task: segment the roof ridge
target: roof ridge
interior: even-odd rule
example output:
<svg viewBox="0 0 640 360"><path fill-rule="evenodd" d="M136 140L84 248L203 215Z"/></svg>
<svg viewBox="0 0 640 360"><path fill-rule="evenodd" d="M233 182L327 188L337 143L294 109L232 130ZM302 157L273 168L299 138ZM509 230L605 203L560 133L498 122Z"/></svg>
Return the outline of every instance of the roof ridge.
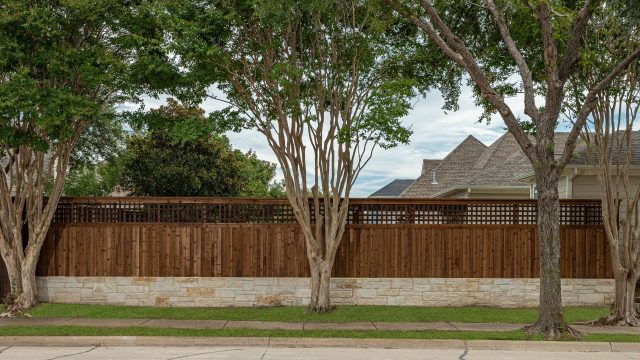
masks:
<svg viewBox="0 0 640 360"><path fill-rule="evenodd" d="M436 170L442 167L451 167L452 163L451 159L461 156L466 160L471 160L475 163L479 155L477 155L483 153L487 146L472 135L469 135L442 159L436 168ZM466 151L471 151L471 154L461 154ZM475 148L482 147L482 150ZM465 166L469 166L466 163Z"/></svg>

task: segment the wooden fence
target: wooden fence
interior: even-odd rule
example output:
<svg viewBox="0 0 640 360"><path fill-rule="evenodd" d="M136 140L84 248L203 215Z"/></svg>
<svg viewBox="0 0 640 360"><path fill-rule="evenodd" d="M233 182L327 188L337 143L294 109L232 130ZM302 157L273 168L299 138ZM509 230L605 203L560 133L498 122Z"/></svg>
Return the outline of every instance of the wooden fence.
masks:
<svg viewBox="0 0 640 360"><path fill-rule="evenodd" d="M174 198L65 198L61 202L42 252L37 274L41 276L220 276L243 277L307 277L309 273L302 234L286 200ZM351 201L347 228L337 255L334 277L414 277L533 278L539 276L538 244L536 226L537 210L535 201L525 200L356 199ZM566 278L611 278L612 274L598 201L565 200L561 202L561 273Z"/></svg>

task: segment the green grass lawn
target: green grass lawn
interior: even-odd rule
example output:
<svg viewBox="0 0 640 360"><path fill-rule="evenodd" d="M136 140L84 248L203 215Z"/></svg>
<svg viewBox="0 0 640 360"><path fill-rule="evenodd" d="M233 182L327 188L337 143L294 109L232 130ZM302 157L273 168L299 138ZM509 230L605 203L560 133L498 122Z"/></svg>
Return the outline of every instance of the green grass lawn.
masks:
<svg viewBox="0 0 640 360"><path fill-rule="evenodd" d="M358 338L381 339L450 339L473 340L543 340L542 336L528 337L522 330L499 332L471 331L381 331L377 330L367 331L325 330L270 330L248 329L185 329L151 328L130 327L124 328L103 328L72 326L62 326L58 327L6 327L0 328L0 336L178 336L201 337L299 337L322 338ZM640 342L640 336L636 335L608 334L586 334L583 340L588 341L627 342Z"/></svg>
<svg viewBox="0 0 640 360"><path fill-rule="evenodd" d="M518 323L533 323L537 318L537 308L506 309L482 307L412 307L390 306L338 306L336 310L325 314L306 313L303 307L284 306L282 307L244 308L182 308L117 306L66 304L41 304L29 312L34 317L71 317L94 318L130 318L163 319L239 320L278 321L298 322L302 321L345 322L371 321L382 322L466 322L470 323L485 322ZM568 322L595 320L609 313L609 307L566 307L565 316Z"/></svg>

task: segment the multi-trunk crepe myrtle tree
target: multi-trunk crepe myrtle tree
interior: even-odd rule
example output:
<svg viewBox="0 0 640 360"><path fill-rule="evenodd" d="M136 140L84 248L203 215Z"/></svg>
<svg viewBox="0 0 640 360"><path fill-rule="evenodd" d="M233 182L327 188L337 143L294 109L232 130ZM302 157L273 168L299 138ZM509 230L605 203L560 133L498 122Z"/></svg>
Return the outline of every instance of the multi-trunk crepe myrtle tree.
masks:
<svg viewBox="0 0 640 360"><path fill-rule="evenodd" d="M636 73L637 68L626 73L624 79L618 83L621 87L602 93L587 127L584 128L583 137L587 146L588 158L594 166L602 195L602 210L605 232L607 236L615 282L615 296L611 315L599 320L599 323L638 326L639 321L635 306L636 285L640 274L640 214L640 187L636 184L634 171L637 165L633 159L638 155L633 153L638 144L638 134L632 131L637 119L640 102L640 90Z"/></svg>
<svg viewBox="0 0 640 360"><path fill-rule="evenodd" d="M606 5L604 1L590 0L579 1L533 0L504 1L484 0L466 2L421 0L417 1L385 0L398 14L412 21L455 65L464 70L475 88L481 102L488 110L499 114L531 163L534 171L538 195L538 233L540 245L540 304L538 322L529 328L532 333L544 333L550 339L556 339L565 330L571 331L564 320L561 301L559 209L558 181L562 171L571 157L580 133L597 101L597 97L621 71L640 56L640 51L631 50L624 58L607 63L607 70L588 87L563 146L557 147L555 133L562 108L567 83L581 61L585 31L599 24L590 22L594 11ZM523 93L525 119L521 119L505 101L506 96ZM561 149L561 154L557 157L556 149Z"/></svg>
<svg viewBox="0 0 640 360"><path fill-rule="evenodd" d="M638 132L633 130L637 123L640 107L640 65L636 59L629 64L609 86L597 95L595 106L582 132L582 137L586 146L586 158L593 166L601 189L603 222L608 241L615 282L615 297L610 316L595 321L604 324L639 326L639 319L634 305L637 281L640 275L640 215L640 188L636 182L637 156ZM638 19L640 12L640 4L626 1L610 1L603 11L595 14L593 20L599 26L585 35L585 59L578 70L571 78L569 93L565 100L568 119L573 119L577 110L584 101L585 89L593 87L608 70L610 62L615 59L619 61L625 58L629 50L640 48L640 23Z"/></svg>
<svg viewBox="0 0 640 360"><path fill-rule="evenodd" d="M330 281L335 257L349 214L348 207L352 187L376 148L389 148L408 141L410 132L399 120L406 115L416 91L414 75L428 77L424 68L414 72L398 70L411 68L405 56L412 42L393 42L394 37L406 39L397 26L398 20L383 16L375 2L349 1L288 1L257 2L229 7L192 2L190 11L176 5L182 21L174 21L176 32L173 36L180 52L183 65L195 73L219 75L218 87L226 94L222 100L231 106L224 113L228 116L234 114L245 127L256 129L266 140L275 155L283 173L287 196L304 236L311 277L310 309L319 312L331 310ZM208 31L219 22L214 13L224 13L230 29L226 39L208 37Z"/></svg>
<svg viewBox="0 0 640 360"><path fill-rule="evenodd" d="M69 2L50 1L30 2L7 0L0 4L0 161L0 251L9 275L11 292L7 313L16 314L37 304L35 273L40 251L58 202L74 148L85 130L100 122L115 121L113 106L125 100L131 101L136 93L153 88L141 85L148 79L163 79L169 83L178 78L177 71L164 61L157 25L149 16L150 12L144 5L111 1ZM24 225L27 229L28 238L23 236Z"/></svg>

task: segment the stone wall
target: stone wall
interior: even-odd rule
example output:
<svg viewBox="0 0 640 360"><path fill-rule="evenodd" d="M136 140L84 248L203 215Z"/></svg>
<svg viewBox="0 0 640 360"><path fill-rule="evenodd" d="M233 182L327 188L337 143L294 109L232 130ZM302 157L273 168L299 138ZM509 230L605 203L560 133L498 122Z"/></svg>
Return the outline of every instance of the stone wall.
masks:
<svg viewBox="0 0 640 360"><path fill-rule="evenodd" d="M39 300L46 302L150 306L181 306L190 307L292 305L306 305L310 296L309 279L303 278L216 278L194 277L38 277ZM431 278L335 278L332 282L332 300L334 304L428 306L467 306L471 305L509 307L532 307L538 305L539 279L487 279L467 278L453 279ZM614 283L611 279L562 279L563 305L603 305L612 303Z"/></svg>

